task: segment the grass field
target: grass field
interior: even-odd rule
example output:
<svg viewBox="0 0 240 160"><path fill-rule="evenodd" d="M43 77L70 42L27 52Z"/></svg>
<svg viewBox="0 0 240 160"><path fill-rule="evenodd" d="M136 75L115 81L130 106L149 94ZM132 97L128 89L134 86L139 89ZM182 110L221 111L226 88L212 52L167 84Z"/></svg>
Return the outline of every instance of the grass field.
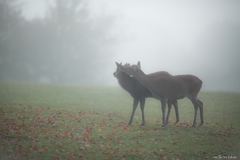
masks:
<svg viewBox="0 0 240 160"><path fill-rule="evenodd" d="M175 120L175 112L173 108L170 117L170 122L166 127L162 128L162 115L160 102L149 97L146 101L145 111L146 125L141 127L141 116L140 107L137 108L132 125L127 125L131 115L133 101L129 94L119 87L94 87L67 85L32 84L9 82L0 82L0 159L45 159L57 160L72 159L124 159L216 159L222 159L227 156L230 159L240 159L240 93L207 92L201 91L198 97L204 104L204 120L205 122L203 126L191 127L194 116L194 107L188 99L178 100L180 120L178 124L174 124ZM197 123L200 124L200 116L198 111Z"/></svg>

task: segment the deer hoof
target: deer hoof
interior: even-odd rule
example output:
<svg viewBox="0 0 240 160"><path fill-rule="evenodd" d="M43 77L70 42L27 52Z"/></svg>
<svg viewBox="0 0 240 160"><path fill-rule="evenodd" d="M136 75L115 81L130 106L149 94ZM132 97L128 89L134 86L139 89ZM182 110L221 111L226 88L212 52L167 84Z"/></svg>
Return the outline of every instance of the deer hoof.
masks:
<svg viewBox="0 0 240 160"><path fill-rule="evenodd" d="M168 121L165 121L164 125L167 125L168 123Z"/></svg>
<svg viewBox="0 0 240 160"><path fill-rule="evenodd" d="M144 123L142 123L141 126L144 126Z"/></svg>

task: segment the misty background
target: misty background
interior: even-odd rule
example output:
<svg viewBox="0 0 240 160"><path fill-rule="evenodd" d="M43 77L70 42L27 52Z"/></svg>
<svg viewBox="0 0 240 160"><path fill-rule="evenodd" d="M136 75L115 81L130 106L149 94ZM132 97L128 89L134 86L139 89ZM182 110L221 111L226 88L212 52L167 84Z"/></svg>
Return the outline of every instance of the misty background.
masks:
<svg viewBox="0 0 240 160"><path fill-rule="evenodd" d="M240 0L224 1L215 0L209 1L194 1L184 0L180 1L136 0L55 0L49 1L45 0L0 0L0 81L14 81L92 85L118 86L117 79L112 75L116 68L115 62L120 62L134 64L141 60L142 69L146 74L158 71L167 71L173 75L186 74L192 74L198 76L203 82L202 90L215 91L240 92L240 87L239 83L240 75Z"/></svg>

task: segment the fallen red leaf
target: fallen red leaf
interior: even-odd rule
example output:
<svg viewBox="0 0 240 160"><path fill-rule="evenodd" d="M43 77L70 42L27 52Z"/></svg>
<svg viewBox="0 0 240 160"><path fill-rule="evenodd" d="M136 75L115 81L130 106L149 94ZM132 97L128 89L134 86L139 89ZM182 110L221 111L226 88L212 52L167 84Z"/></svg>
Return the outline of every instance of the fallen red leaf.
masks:
<svg viewBox="0 0 240 160"><path fill-rule="evenodd" d="M162 157L164 156L159 152L159 156Z"/></svg>

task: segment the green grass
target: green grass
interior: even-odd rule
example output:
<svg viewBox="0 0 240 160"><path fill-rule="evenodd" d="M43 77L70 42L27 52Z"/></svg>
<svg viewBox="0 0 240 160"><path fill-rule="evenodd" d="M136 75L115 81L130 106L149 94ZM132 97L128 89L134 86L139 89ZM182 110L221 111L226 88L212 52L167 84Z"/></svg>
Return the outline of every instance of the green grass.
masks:
<svg viewBox="0 0 240 160"><path fill-rule="evenodd" d="M66 85L32 84L9 82L0 82L0 159L80 159L148 159L214 159L213 156L226 156L231 155L236 156L239 160L240 142L240 117L240 93L210 92L200 92L198 97L204 104L204 126L191 127L194 116L194 107L188 99L178 100L180 120L178 124L174 126L175 118L175 112L173 108L170 117L170 123L166 127L162 128L162 115L160 102L149 97L146 101L145 112L146 126L140 126L141 122L141 115L140 106L136 111L132 125L127 125L131 115L133 101L129 94L119 87L98 87ZM200 124L200 116L198 111L197 123Z"/></svg>

